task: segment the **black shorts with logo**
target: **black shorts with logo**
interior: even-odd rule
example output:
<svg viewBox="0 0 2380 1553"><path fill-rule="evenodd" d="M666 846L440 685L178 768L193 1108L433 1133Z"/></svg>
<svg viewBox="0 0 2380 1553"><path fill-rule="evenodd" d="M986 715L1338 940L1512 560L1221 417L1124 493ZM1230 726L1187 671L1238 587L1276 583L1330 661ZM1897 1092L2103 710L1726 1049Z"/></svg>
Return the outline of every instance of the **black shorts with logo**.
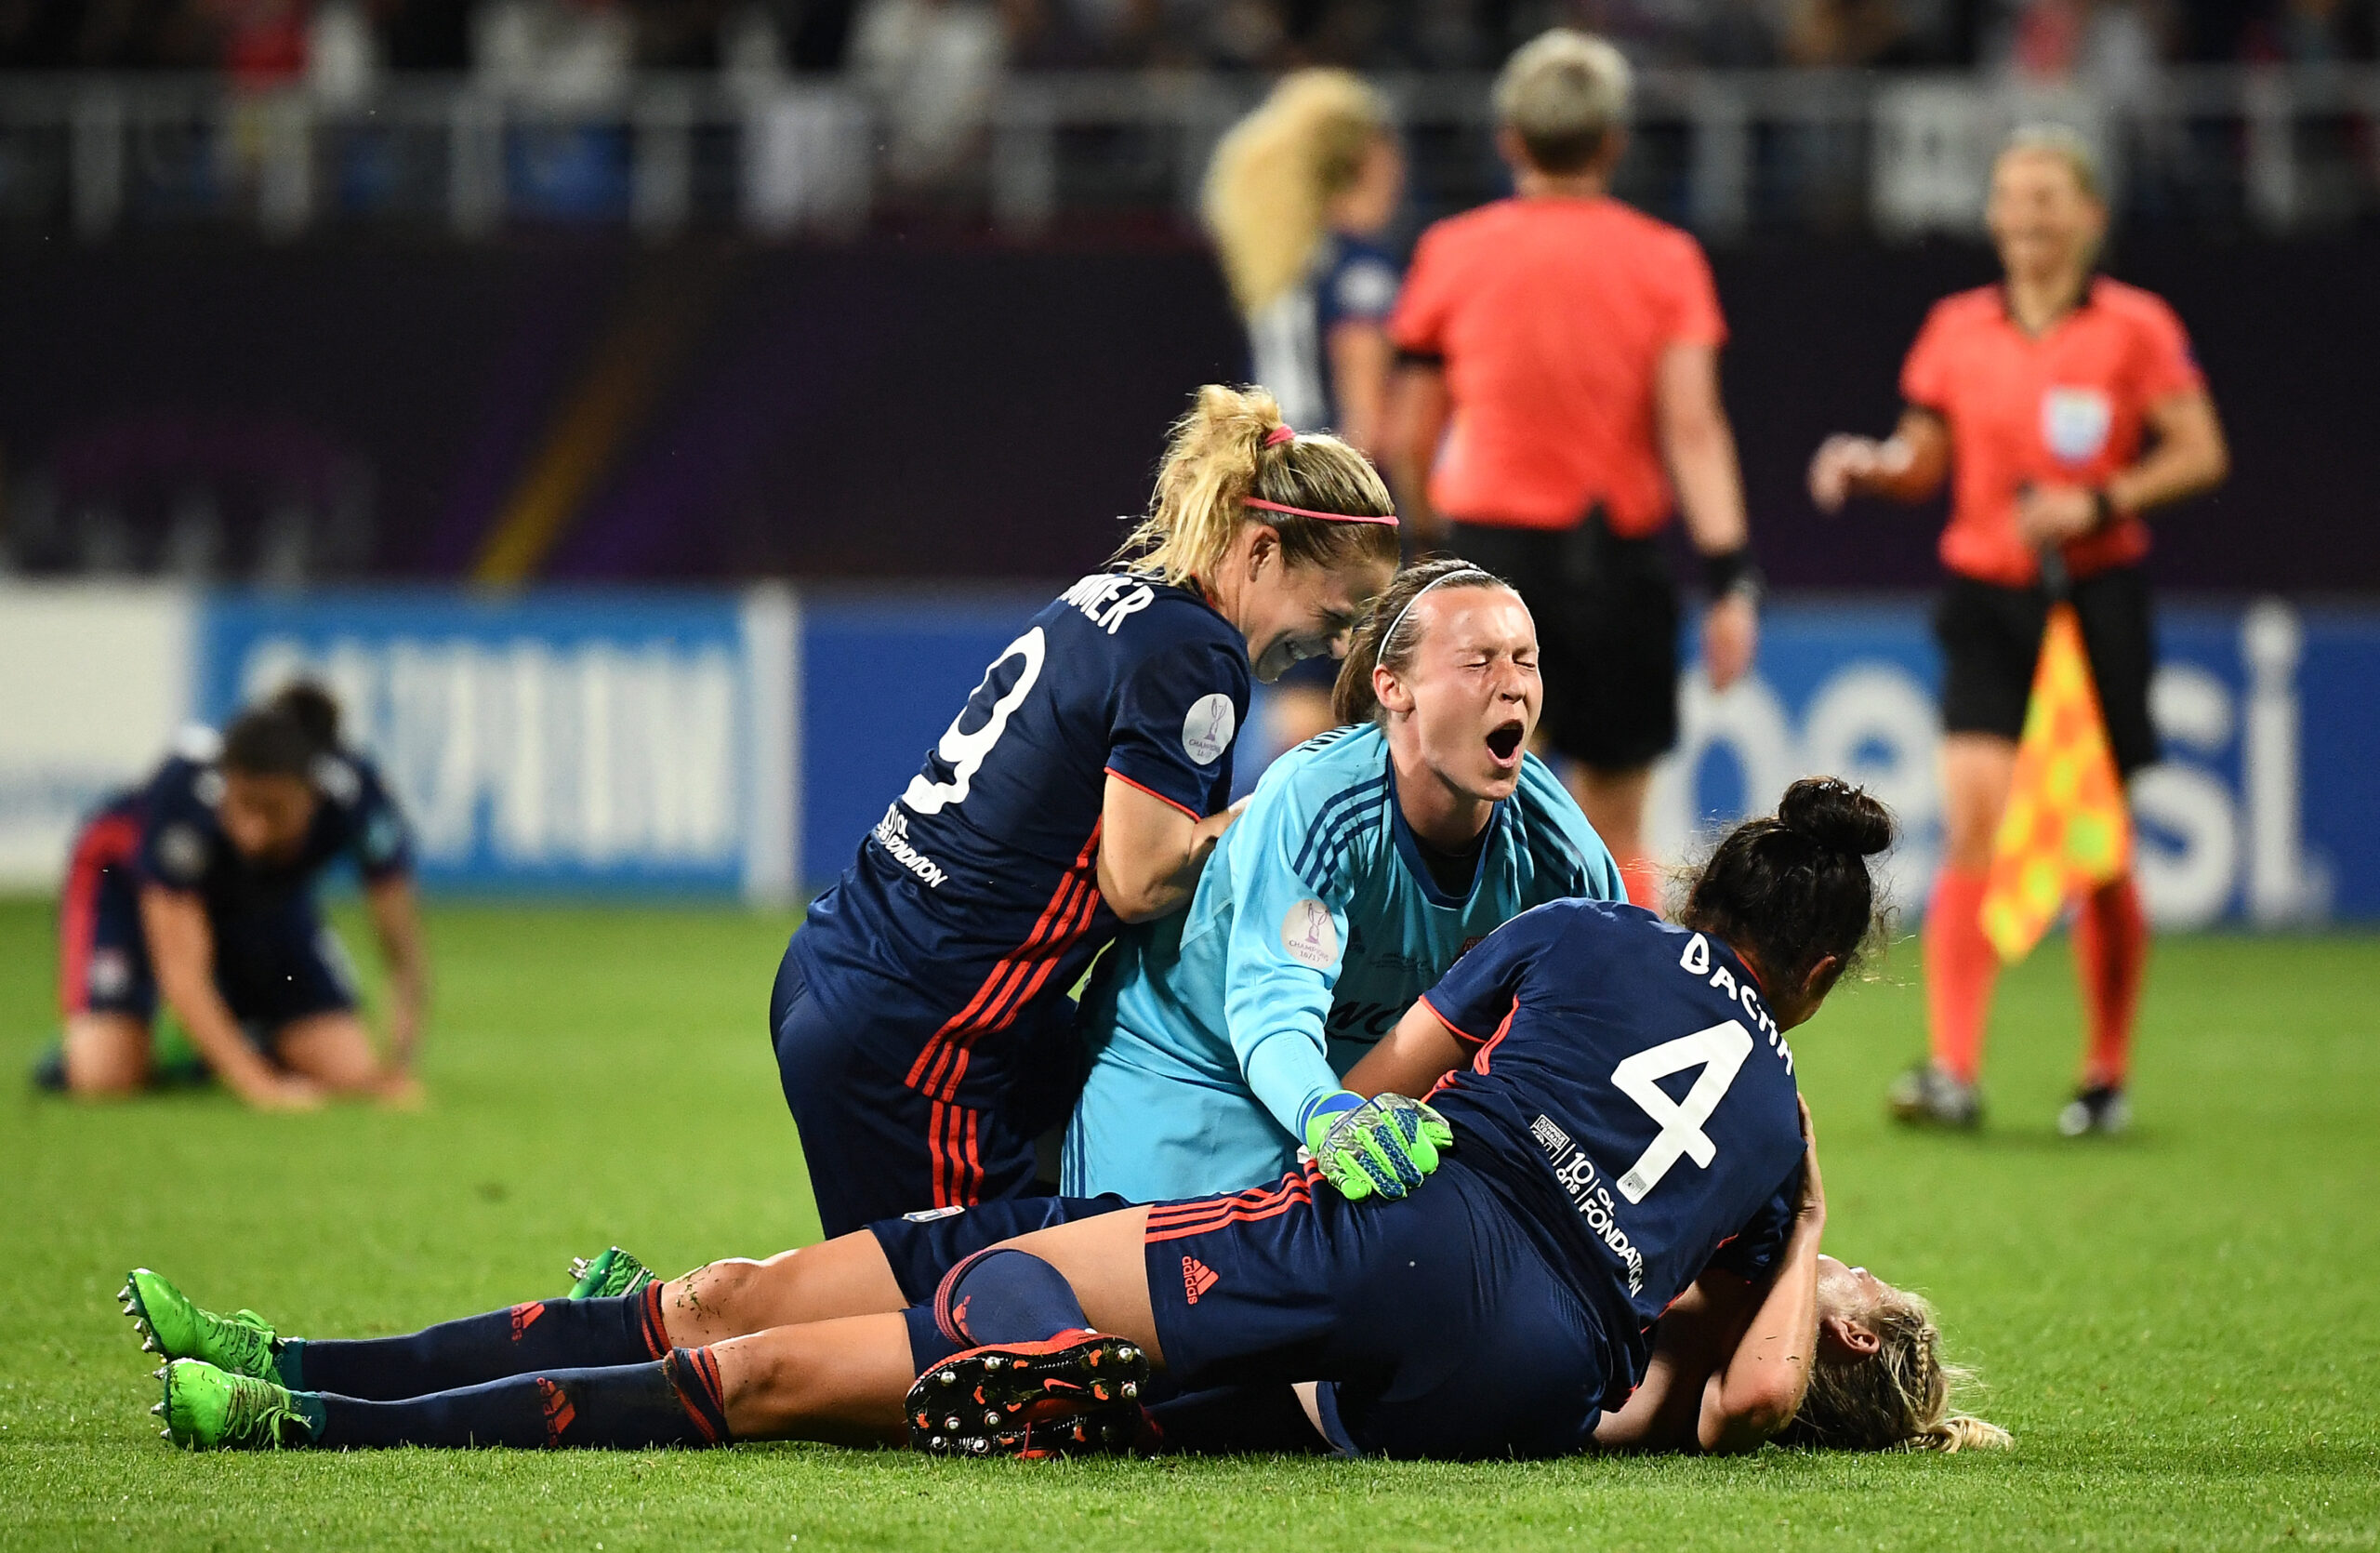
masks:
<svg viewBox="0 0 2380 1553"><path fill-rule="evenodd" d="M2020 735L2050 602L2044 588L2007 588L1956 575L1935 608L1934 630L1947 662L1941 706L1945 733L1986 733L2016 740ZM2155 661L2153 610L2143 568L2118 566L2074 582L2070 591L2119 770L2125 778L2159 759L2159 743L2149 703Z"/></svg>
<svg viewBox="0 0 2380 1553"><path fill-rule="evenodd" d="M1656 539L1615 537L1598 509L1571 529L1543 530L1458 522L1451 524L1448 551L1510 581L1530 609L1538 630L1544 693L1542 729L1551 748L1596 770L1617 772L1647 766L1677 743L1680 604L1677 590Z"/></svg>

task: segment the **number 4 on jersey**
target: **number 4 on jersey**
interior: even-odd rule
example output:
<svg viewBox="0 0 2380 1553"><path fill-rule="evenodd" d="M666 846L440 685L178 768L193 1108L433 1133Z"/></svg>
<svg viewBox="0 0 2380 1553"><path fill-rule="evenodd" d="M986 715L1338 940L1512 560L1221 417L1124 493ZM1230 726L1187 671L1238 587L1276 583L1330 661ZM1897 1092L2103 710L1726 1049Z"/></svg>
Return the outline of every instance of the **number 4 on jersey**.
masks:
<svg viewBox="0 0 2380 1553"><path fill-rule="evenodd" d="M1631 1203L1640 1202L1684 1153L1705 1170L1715 1161L1716 1147L1701 1129L1727 1092L1755 1042L1741 1023L1730 1020L1640 1052L1621 1061L1612 1073L1612 1082L1653 1118L1660 1131L1617 1184L1621 1194ZM1702 1071L1682 1102L1672 1099L1657 1081L1699 1066Z"/></svg>

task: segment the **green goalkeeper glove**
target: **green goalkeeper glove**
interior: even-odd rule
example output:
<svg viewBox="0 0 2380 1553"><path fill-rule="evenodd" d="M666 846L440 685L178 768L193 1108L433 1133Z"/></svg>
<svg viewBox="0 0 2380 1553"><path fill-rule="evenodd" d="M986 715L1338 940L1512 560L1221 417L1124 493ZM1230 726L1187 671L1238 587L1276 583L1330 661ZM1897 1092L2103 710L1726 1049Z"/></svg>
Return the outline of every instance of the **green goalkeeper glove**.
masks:
<svg viewBox="0 0 2380 1553"><path fill-rule="evenodd" d="M1387 1199L1402 1199L1437 1167L1442 1152L1452 1149L1453 1135L1445 1119L1425 1104L1392 1093L1368 1101L1350 1091L1342 1090L1309 1100L1302 1119L1305 1142L1321 1172L1344 1197L1354 1201L1377 1194Z"/></svg>

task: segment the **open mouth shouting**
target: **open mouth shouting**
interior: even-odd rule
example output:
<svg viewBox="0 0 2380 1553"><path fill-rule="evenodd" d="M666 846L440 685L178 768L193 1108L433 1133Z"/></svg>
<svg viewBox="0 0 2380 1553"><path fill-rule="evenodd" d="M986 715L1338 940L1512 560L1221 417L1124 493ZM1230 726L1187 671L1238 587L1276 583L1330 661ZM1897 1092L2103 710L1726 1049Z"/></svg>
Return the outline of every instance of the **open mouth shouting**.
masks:
<svg viewBox="0 0 2380 1553"><path fill-rule="evenodd" d="M1527 729L1520 719L1514 718L1501 724L1488 734L1486 741L1491 757L1500 772L1516 769L1519 763Z"/></svg>

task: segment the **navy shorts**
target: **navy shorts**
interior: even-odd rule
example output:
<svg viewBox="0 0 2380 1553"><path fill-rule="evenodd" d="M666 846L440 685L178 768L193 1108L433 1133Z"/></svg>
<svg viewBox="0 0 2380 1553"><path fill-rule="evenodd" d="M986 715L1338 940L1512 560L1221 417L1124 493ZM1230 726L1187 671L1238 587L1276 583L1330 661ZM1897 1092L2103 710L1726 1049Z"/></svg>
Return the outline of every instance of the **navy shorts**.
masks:
<svg viewBox="0 0 2380 1553"><path fill-rule="evenodd" d="M977 1053L966 1095L955 1102L927 1096L859 1049L848 1026L826 1010L789 951L781 963L771 999L771 1029L784 1095L797 1126L825 1236L832 1238L914 1211L959 1207L1037 1194L1037 1137L1066 1116L1080 1081L1079 1043L1073 1030L1074 1002L1060 997L1028 1008L1002 1036L1009 1060L998 1065ZM919 1033L920 1050L932 1030Z"/></svg>
<svg viewBox="0 0 2380 1553"><path fill-rule="evenodd" d="M1340 1449L1365 1454L1446 1459L1563 1455L1589 1448L1608 1383L1610 1349L1600 1322L1548 1263L1501 1198L1458 1157L1406 1201L1349 1203L1310 1169L1290 1174L1276 1187L1153 1207L1144 1247L1156 1327L1170 1380L1186 1389L1318 1379L1324 1428Z"/></svg>
<svg viewBox="0 0 2380 1553"><path fill-rule="evenodd" d="M104 811L84 826L73 849L60 907L60 1000L63 1012L123 1014L146 1022L154 1018L159 995L139 916L139 887L131 866L139 843L137 818L116 811ZM269 1053L272 1035L299 1018L354 1010L357 1003L348 958L304 892L296 892L281 904L259 914L211 919L217 989L253 1042Z"/></svg>
<svg viewBox="0 0 2380 1553"><path fill-rule="evenodd" d="M971 1254L1023 1235L1074 1220L1115 1212L1132 1206L1122 1197L1111 1194L1095 1198L1032 1197L992 1201L971 1209L952 1208L920 1211L867 1225L883 1252L903 1295L913 1307L932 1300L945 1274Z"/></svg>

